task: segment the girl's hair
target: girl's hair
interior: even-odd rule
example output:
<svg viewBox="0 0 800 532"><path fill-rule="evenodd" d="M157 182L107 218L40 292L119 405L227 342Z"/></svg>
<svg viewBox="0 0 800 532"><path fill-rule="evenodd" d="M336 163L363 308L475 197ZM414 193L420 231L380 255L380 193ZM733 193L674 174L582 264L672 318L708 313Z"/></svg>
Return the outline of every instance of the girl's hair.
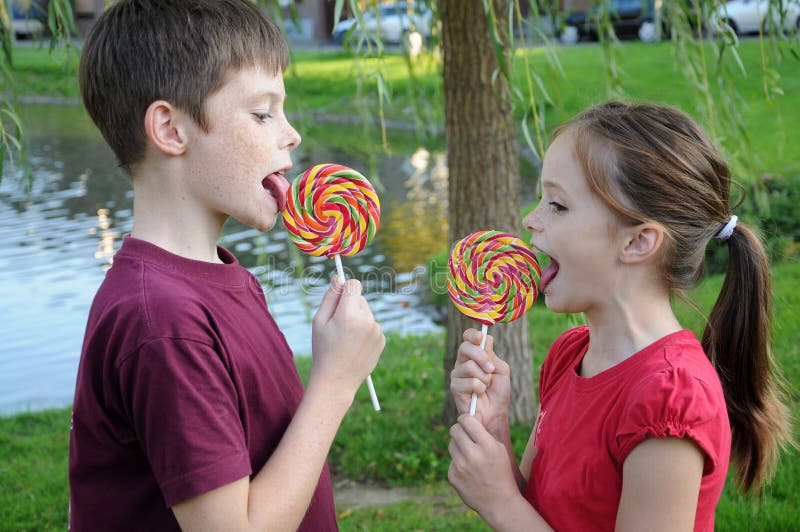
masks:
<svg viewBox="0 0 800 532"><path fill-rule="evenodd" d="M608 102L587 110L556 130L554 136L567 132L574 138L576 152L591 187L622 219L632 223L655 221L665 229L665 244L662 250L663 273L669 292L685 299L685 291L695 285L702 275L707 244L730 220L729 192L731 180L728 166L705 133L683 112L667 106ZM729 262L722 289L710 315L702 340L703 347L720 376L732 429L732 457L737 465L737 480L743 491L757 490L774 472L780 448L792 442L790 415L783 401L786 385L770 349L771 303L769 267L762 243L751 229L739 221L728 240Z"/></svg>
<svg viewBox="0 0 800 532"><path fill-rule="evenodd" d="M289 59L288 46L279 29L250 0L117 0L98 18L85 40L79 68L79 84L84 105L124 169L128 170L142 159L146 144L143 120L147 109L155 100L166 100L188 113L204 131L208 129L204 106L207 99L223 86L230 72L243 68L260 68L276 76L285 70Z"/></svg>

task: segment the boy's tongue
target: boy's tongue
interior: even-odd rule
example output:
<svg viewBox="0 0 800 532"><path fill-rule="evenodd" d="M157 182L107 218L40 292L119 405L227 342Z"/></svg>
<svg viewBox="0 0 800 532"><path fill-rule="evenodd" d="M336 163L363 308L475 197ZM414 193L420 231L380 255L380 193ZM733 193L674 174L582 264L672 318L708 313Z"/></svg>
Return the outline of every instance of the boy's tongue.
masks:
<svg viewBox="0 0 800 532"><path fill-rule="evenodd" d="M269 194L274 197L280 212L284 209L287 200L286 197L288 189L290 185L283 175L277 173L273 173L268 176L262 181L262 185Z"/></svg>
<svg viewBox="0 0 800 532"><path fill-rule="evenodd" d="M559 265L555 260L551 259L547 266L543 270L541 275L540 284L540 289L544 290L545 288L552 280L557 274L559 270Z"/></svg>

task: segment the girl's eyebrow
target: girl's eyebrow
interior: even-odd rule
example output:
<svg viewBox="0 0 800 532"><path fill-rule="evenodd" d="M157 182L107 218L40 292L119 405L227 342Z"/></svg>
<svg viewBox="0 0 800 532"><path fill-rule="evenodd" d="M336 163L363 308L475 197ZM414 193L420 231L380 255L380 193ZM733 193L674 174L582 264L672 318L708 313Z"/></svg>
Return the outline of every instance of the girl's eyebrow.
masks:
<svg viewBox="0 0 800 532"><path fill-rule="evenodd" d="M549 180L542 180L541 184L543 188L551 189L556 190L563 192L567 192L566 191L561 185L556 182Z"/></svg>

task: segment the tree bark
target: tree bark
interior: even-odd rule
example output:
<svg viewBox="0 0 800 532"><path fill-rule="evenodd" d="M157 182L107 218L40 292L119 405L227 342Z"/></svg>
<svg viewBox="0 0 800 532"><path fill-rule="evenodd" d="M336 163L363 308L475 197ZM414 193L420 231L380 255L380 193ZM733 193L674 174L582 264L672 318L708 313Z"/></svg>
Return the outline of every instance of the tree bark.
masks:
<svg viewBox="0 0 800 532"><path fill-rule="evenodd" d="M449 177L449 238L450 246L471 232L494 229L519 235L521 226L520 185L518 151L512 116L512 102L508 82L498 69L498 62L490 42L488 17L481 1L439 0L442 25L443 72ZM528 339L526 318L490 327L489 332L495 339L495 352L511 365L512 400L510 416L513 422L530 422L535 414L536 404L532 374L532 360ZM444 418L446 423L452 423L456 416L455 405L449 392L450 376L464 330L469 327L479 328L479 324L463 316L453 307L449 305L445 361L445 393ZM508 0L493 0L499 31L507 27Z"/></svg>

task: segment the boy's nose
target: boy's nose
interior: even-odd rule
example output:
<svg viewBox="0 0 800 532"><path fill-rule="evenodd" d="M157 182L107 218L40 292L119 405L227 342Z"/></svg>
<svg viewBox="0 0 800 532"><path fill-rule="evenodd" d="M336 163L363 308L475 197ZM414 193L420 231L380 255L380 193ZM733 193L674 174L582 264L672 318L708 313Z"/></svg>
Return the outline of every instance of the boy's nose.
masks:
<svg viewBox="0 0 800 532"><path fill-rule="evenodd" d="M301 143L302 139L300 135L294 127L287 121L286 124L287 130L285 136L285 141L284 147L290 150L292 150L298 146Z"/></svg>

